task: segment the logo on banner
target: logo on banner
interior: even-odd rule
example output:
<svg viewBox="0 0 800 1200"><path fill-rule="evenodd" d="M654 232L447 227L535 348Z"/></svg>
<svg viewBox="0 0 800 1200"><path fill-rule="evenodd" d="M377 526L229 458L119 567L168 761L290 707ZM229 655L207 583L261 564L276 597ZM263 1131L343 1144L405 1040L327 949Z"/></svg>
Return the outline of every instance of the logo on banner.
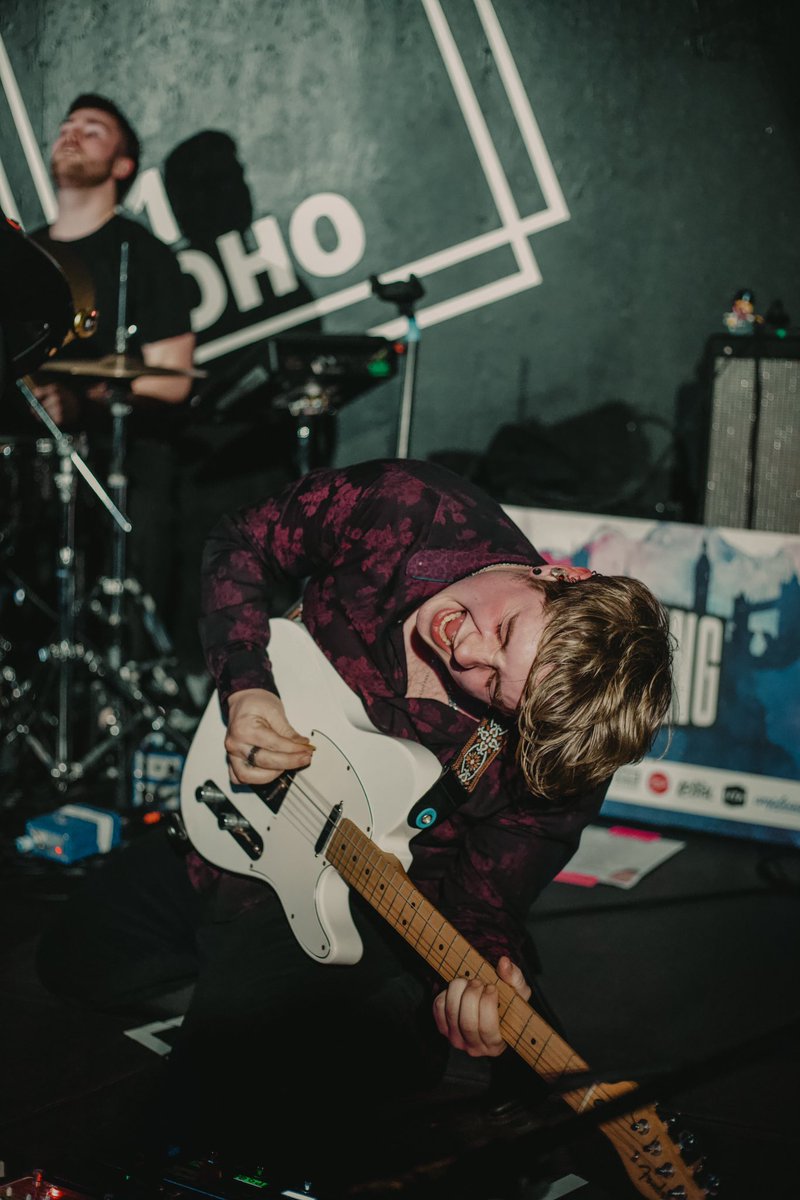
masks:
<svg viewBox="0 0 800 1200"><path fill-rule="evenodd" d="M723 800L725 804L732 806L743 806L746 801L746 792L744 788L738 785L730 785L725 787L723 794Z"/></svg>
<svg viewBox="0 0 800 1200"><path fill-rule="evenodd" d="M667 792L669 788L669 778L664 772L656 771L651 774L648 779L648 786L651 791L657 795L661 795Z"/></svg>
<svg viewBox="0 0 800 1200"><path fill-rule="evenodd" d="M704 781L697 779L693 780L683 780L678 784L677 791L678 796L704 800L710 800L712 797L712 788Z"/></svg>
<svg viewBox="0 0 800 1200"><path fill-rule="evenodd" d="M756 805L765 807L776 810L784 811L792 813L800 813L800 801L795 801L784 794L777 796L757 796L754 802Z"/></svg>
<svg viewBox="0 0 800 1200"><path fill-rule="evenodd" d="M637 766L629 765L624 765L617 770L614 778L615 782L624 787L635 789L640 785L641 777L641 771Z"/></svg>

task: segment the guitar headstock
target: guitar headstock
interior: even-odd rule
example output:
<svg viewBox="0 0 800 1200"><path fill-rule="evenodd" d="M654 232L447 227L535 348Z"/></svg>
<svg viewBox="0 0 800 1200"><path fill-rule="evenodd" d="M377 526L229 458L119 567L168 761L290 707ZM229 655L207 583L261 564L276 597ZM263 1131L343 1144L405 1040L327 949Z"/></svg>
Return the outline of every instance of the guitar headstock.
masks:
<svg viewBox="0 0 800 1200"><path fill-rule="evenodd" d="M694 1135L681 1128L678 1116L669 1114L659 1106L635 1109L621 1116L600 1124L600 1128L612 1143L633 1185L641 1196L663 1200L708 1200L719 1195L719 1184L715 1175L709 1171L700 1155ZM603 1086L604 1100L623 1094L631 1085L620 1084Z"/></svg>

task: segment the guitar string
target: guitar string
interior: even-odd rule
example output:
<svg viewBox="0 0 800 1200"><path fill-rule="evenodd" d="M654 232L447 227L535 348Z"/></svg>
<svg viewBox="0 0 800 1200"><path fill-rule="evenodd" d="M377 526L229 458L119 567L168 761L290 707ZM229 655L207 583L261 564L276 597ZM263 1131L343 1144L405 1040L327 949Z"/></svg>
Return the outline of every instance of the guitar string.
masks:
<svg viewBox="0 0 800 1200"><path fill-rule="evenodd" d="M329 820L331 808L329 800L315 785L299 781L296 774L281 804L281 810L299 835L307 839L310 845L315 846ZM646 1153L644 1137L652 1141L655 1137L665 1138L669 1145L674 1147L681 1158L680 1173L684 1174L684 1165L679 1149L653 1107L649 1107L629 1113L627 1121L624 1117L613 1118L600 1124L603 1131L614 1129L621 1143L636 1155ZM566 1073L570 1060L578 1058L582 1066L589 1067L552 1029L550 1035L555 1035L556 1041L550 1052L550 1066L555 1069L555 1076L548 1073L545 1077L552 1085ZM519 1042L527 1025L534 1018L542 1021L534 1009L514 992L505 1014L519 1006L514 1004L515 999L520 1002L531 1015L525 1017L523 1009L523 1025L515 1030L513 1023L503 1017L517 1041L511 1045L520 1053ZM423 900L428 908L455 933L455 938L467 945L467 954L461 955L461 965L469 956L470 950L476 957L482 958L423 895ZM615 1098L608 1090L608 1085L598 1084L585 1089L577 1089L583 1101L592 1093L604 1102ZM355 851L363 856L363 850L356 839L334 824L333 826ZM632 1126L634 1122L645 1118L651 1127L640 1141ZM408 904L396 883L386 881L403 905ZM682 1179L673 1179L672 1183L689 1183L693 1191L696 1181L689 1176ZM323 822L316 832L313 827L314 814ZM500 982L493 968L487 963L492 981ZM549 1037L537 1056L537 1062L544 1053L551 1038ZM423 923L433 930L433 925L429 917L422 916ZM368 839L369 834L354 825L355 829ZM556 1048L560 1050L564 1061L559 1063L559 1055L555 1052ZM561 1098L568 1104L567 1093L562 1093ZM375 845L375 850L383 858L383 852ZM631 1168L636 1166L635 1158L631 1158ZM419 909L415 906L415 915L421 916ZM391 911L391 900L386 908ZM693 1200L689 1195L685 1200ZM411 887L417 890L409 880ZM656 1193L662 1196L667 1193Z"/></svg>

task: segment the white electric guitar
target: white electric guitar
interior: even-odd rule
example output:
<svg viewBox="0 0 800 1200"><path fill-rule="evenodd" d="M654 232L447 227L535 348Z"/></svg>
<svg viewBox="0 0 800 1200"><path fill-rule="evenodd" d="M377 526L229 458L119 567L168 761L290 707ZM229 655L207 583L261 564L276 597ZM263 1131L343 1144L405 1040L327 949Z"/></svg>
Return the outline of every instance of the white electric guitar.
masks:
<svg viewBox="0 0 800 1200"><path fill-rule="evenodd" d="M444 980L473 976L496 985L500 999L501 1031L506 1042L544 1079L555 1086L564 1075L588 1072L588 1064L520 997L416 888L405 871L411 860L409 841L416 831L408 822L409 811L440 777L441 767L434 755L416 743L382 734L373 727L359 699L338 675L301 623L282 618L272 620L269 650L276 681L290 723L317 747L310 766L258 791L230 783L224 748L225 728L216 693L211 697L192 741L181 779L181 815L191 844L213 865L267 882L275 889L300 946L319 963L354 964L364 949L348 908L348 887L359 893ZM642 1196L678 1200L698 1200L714 1193L712 1185L701 1187L655 1108L641 1108L598 1125L616 1150L633 1185ZM636 1089L633 1082L597 1084L561 1094L564 1101L579 1113Z"/></svg>

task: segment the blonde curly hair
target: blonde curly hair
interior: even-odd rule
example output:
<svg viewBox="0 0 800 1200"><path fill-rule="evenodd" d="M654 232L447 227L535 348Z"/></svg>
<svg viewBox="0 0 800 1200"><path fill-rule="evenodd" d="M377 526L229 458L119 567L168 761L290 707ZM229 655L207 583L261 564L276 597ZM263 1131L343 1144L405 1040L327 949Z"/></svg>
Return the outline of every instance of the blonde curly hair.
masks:
<svg viewBox="0 0 800 1200"><path fill-rule="evenodd" d="M668 721L673 697L672 671L674 644L666 609L643 583L630 577L596 575L577 583L559 579L531 579L532 586L543 591L546 621L521 699L517 723L520 736L516 759L532 792L545 796L567 795L598 786L624 764L639 761L646 754L661 726Z"/></svg>

